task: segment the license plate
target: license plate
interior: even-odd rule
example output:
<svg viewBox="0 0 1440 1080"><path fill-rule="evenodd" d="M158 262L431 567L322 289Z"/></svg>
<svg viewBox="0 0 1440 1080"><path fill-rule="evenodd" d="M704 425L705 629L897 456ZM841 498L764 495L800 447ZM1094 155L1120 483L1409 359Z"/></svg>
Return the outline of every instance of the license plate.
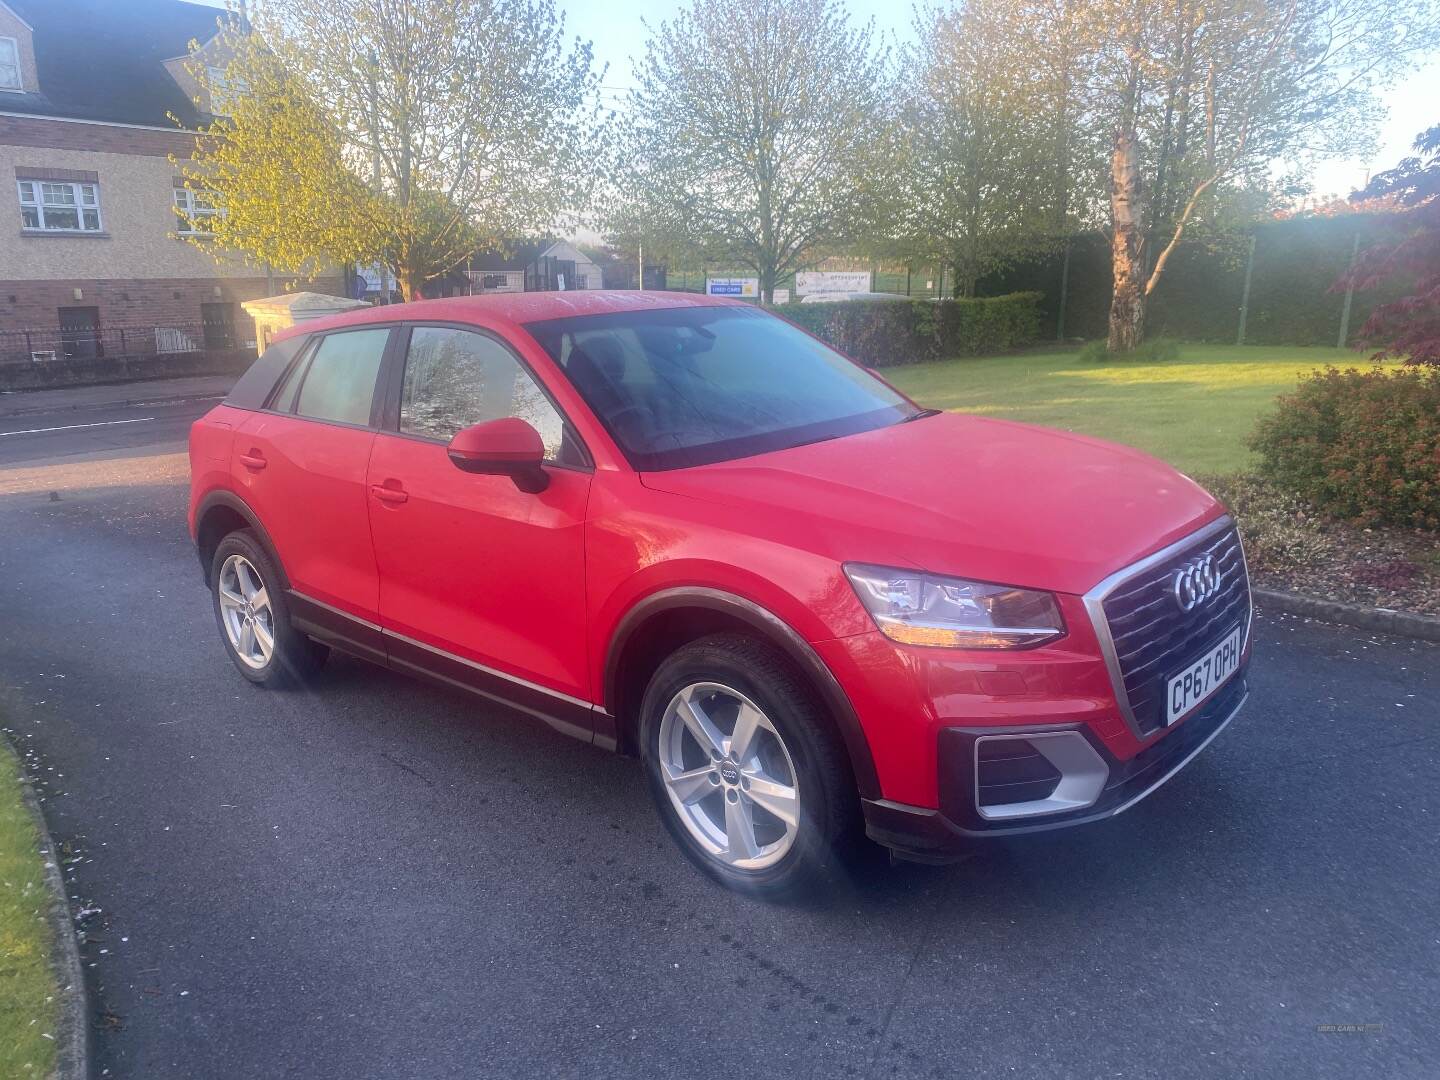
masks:
<svg viewBox="0 0 1440 1080"><path fill-rule="evenodd" d="M1174 724L1200 705L1233 675L1239 667L1241 651L1241 628L1237 626L1184 670L1169 681L1166 696L1166 726Z"/></svg>

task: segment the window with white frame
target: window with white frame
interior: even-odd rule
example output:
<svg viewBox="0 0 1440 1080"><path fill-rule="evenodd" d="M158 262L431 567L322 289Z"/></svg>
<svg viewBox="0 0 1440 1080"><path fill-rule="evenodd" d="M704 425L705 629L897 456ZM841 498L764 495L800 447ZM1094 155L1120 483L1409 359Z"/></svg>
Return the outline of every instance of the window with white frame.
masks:
<svg viewBox="0 0 1440 1080"><path fill-rule="evenodd" d="M209 193L182 188L175 188L173 194L175 210L180 219L179 235L213 235L211 219L222 214L223 210L215 206Z"/></svg>
<svg viewBox="0 0 1440 1080"><path fill-rule="evenodd" d="M14 37L0 37L0 90L21 91L22 87L18 42Z"/></svg>
<svg viewBox="0 0 1440 1080"><path fill-rule="evenodd" d="M97 184L93 183L29 179L18 181L19 198L23 229L62 232L99 232L102 228Z"/></svg>
<svg viewBox="0 0 1440 1080"><path fill-rule="evenodd" d="M229 116L233 101L237 95L245 93L248 89L248 83L242 78L232 80L228 78L226 68L207 65L205 69L210 98L210 112L218 116Z"/></svg>

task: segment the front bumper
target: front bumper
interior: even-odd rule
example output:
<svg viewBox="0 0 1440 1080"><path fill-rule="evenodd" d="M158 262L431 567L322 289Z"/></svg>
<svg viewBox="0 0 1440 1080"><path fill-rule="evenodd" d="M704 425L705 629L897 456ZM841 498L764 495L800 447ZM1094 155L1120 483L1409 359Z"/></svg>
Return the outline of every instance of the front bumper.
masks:
<svg viewBox="0 0 1440 1080"><path fill-rule="evenodd" d="M1247 664L1201 709L1127 760L1118 760L1085 723L1013 727L947 727L939 732L940 806L938 810L880 799L862 802L869 838L892 849L898 856L919 861L944 862L974 851L978 845L989 839L1063 828L1116 816L1140 801L1176 774L1217 736L1239 711L1248 696ZM977 740L998 735L1034 735L1059 732L1073 733L1084 739L1107 772L1097 797L1083 808L1012 820L984 816L977 797L975 757Z"/></svg>

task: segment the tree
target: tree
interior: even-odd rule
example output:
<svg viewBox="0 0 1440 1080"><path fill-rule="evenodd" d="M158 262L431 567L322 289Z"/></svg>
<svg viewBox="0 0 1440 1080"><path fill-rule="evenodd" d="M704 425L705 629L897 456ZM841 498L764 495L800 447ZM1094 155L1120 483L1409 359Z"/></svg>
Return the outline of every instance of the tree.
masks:
<svg viewBox="0 0 1440 1080"><path fill-rule="evenodd" d="M960 295L972 294L976 280L1016 259L1053 247L1071 233L1084 201L1075 194L1087 161L1086 138L1073 105L1084 57L1075 47L1074 23L1077 0L972 0L951 9L922 8L916 12L916 46L907 54L906 101L901 113L902 137L893 157L897 223L891 228L910 257L952 266Z"/></svg>
<svg viewBox="0 0 1440 1080"><path fill-rule="evenodd" d="M1379 108L1374 91L1402 72L1412 57L1440 42L1440 11L1428 0L1097 0L1088 6L1084 40L1093 57L1094 77L1084 91L1083 109L1109 132L1113 291L1108 348L1131 350L1143 340L1146 303L1187 230L1236 190L1263 183L1272 162L1282 158L1314 159L1368 149Z"/></svg>
<svg viewBox="0 0 1440 1080"><path fill-rule="evenodd" d="M196 241L214 251L238 251L285 271L312 274L329 262L378 262L391 268L406 300L417 298L424 283L449 271L480 245L503 245L505 238L562 227L587 197L606 126L598 102L599 78L587 43L564 47L564 21L550 0L271 0L250 5L251 34L232 18L222 48L232 56L222 67L212 59L213 44L190 65L206 99L225 112L198 137L194 161L180 162L188 186L205 192L221 212L213 220L213 236Z"/></svg>
<svg viewBox="0 0 1440 1080"><path fill-rule="evenodd" d="M1362 344L1379 349L1375 359L1402 358L1410 363L1440 366L1440 124L1421 133L1414 142L1415 156L1404 159L1397 167L1374 177L1366 188L1351 197L1356 201L1377 200L1407 209L1396 217L1396 238L1367 248L1336 288L1373 288L1388 282L1407 282L1409 291L1402 297L1375 307L1359 333Z"/></svg>
<svg viewBox="0 0 1440 1080"><path fill-rule="evenodd" d="M645 57L636 67L637 88L630 92L620 140L620 185L607 225L612 235L643 239L646 246L696 252L706 259L730 259L756 272L765 301L772 300L776 279L798 268L822 248L860 235L875 204L874 178L884 143L890 87L889 51L877 43L872 25L852 27L839 0L740 0L723 6L696 0L690 8L651 32Z"/></svg>

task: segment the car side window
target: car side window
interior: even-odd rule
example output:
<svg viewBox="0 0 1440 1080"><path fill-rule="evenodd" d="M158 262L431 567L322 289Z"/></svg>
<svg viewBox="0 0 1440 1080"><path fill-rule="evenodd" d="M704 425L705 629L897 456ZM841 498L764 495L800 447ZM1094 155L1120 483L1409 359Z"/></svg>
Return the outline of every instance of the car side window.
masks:
<svg viewBox="0 0 1440 1080"><path fill-rule="evenodd" d="M304 375L307 357L303 355L291 367L285 375L283 383L273 398L271 409L275 411L288 413L293 411L296 396Z"/></svg>
<svg viewBox="0 0 1440 1080"><path fill-rule="evenodd" d="M417 327L412 329L404 373L400 412L400 430L404 433L447 441L459 430L479 423L513 416L529 422L540 434L548 461L564 464L579 464L580 454L573 439L567 437L564 420L537 383L506 347L488 336L474 332L440 327Z"/></svg>
<svg viewBox="0 0 1440 1080"><path fill-rule="evenodd" d="M301 382L295 412L301 416L363 426L369 424L377 379L390 329L386 327L327 334L319 343Z"/></svg>

